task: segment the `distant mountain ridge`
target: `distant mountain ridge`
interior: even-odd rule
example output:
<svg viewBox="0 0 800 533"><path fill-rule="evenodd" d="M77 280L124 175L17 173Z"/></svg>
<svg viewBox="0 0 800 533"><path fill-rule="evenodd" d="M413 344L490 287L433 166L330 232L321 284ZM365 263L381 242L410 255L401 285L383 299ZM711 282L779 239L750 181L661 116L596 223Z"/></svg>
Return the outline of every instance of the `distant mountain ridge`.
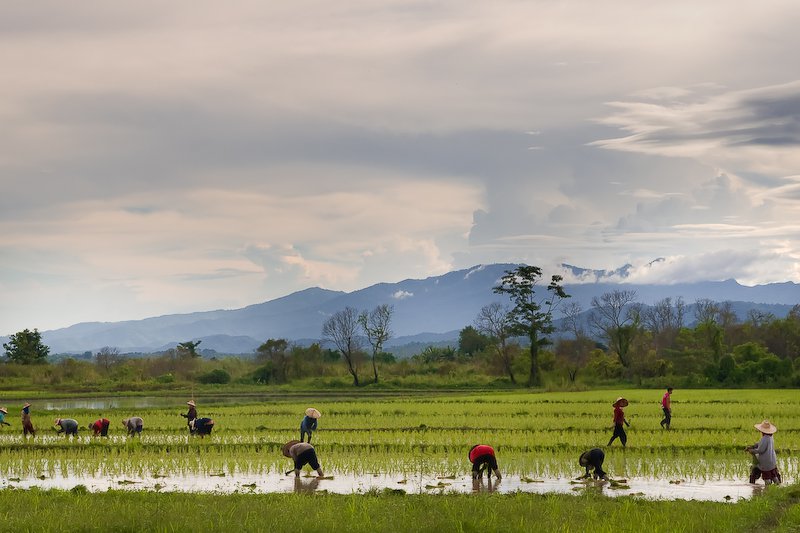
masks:
<svg viewBox="0 0 800 533"><path fill-rule="evenodd" d="M294 341L319 339L323 322L331 315L347 306L367 311L381 304L392 304L395 310L391 327L395 335L389 347L404 342L440 342L448 337L456 338L460 329L471 324L482 306L502 298L491 291L503 274L518 265L512 264L492 264L477 266L423 279L409 279L394 283L380 283L350 293L319 288L309 288L280 298L234 310L221 310L160 316L145 319L110 323L93 322L42 332L43 341L56 353L96 351L105 346L115 347L122 352L158 352L188 340L203 340L201 348L215 350L221 353L250 353L268 338L284 338ZM722 301L741 302L736 306L743 311L756 306L781 317L786 315L793 305L800 303L800 285L790 282L746 287L733 280L663 285L604 282L610 276L621 278L630 270L630 264L613 271L599 271L564 265L565 271L578 279L593 281L566 285L567 293L587 311L590 307L592 298L617 289L636 290L640 302L650 304L667 297L682 297L688 305L701 298Z"/></svg>

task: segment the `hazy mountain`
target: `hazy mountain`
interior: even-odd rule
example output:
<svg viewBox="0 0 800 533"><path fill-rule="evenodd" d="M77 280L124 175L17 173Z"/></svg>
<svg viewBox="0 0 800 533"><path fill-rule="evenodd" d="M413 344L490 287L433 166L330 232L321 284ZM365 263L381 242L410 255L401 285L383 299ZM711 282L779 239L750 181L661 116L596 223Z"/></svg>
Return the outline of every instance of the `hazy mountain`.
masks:
<svg viewBox="0 0 800 533"><path fill-rule="evenodd" d="M333 313L348 306L363 310L385 303L395 306L392 327L395 338L388 346L398 346L402 342L442 342L457 337L459 330L472 323L482 305L501 299L491 291L504 272L515 267L510 263L478 266L424 279L378 284L349 293L313 288L297 292L281 298L235 310L222 310L156 317L140 320L111 323L82 323L61 329L42 332L44 342L50 346L53 353L95 351L104 346L116 347L122 352L149 352L161 350L187 340L202 340L201 348L226 353L250 353L268 338L311 341L319 338L323 322ZM591 270L565 265L571 275L591 282L567 285L567 292L588 311L592 298L616 289L636 290L640 302L650 304L667 297L682 297L688 305L700 298L738 302L735 308L741 319L758 303L760 309L782 317L800 300L800 285L791 282L747 287L732 281L661 285L640 285L605 282L608 277L623 278L629 267L608 271Z"/></svg>

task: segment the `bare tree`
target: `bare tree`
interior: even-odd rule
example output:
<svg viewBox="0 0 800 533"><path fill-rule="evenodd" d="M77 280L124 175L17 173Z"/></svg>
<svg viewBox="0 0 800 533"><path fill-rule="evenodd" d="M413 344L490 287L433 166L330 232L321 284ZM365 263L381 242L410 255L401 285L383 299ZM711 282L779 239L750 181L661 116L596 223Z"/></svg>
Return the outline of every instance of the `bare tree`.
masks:
<svg viewBox="0 0 800 533"><path fill-rule="evenodd" d="M564 317L562 322L564 330L569 331L574 338L569 340L563 339L557 344L556 351L556 355L563 358L570 381L574 382L581 367L585 365L588 355L594 344L585 331L581 316L583 312L582 306L577 302L571 302L566 304L562 312Z"/></svg>
<svg viewBox="0 0 800 533"><path fill-rule="evenodd" d="M95 356L95 360L97 367L108 373L113 365L120 360L119 350L114 347L109 347L107 346L100 349Z"/></svg>
<svg viewBox="0 0 800 533"><path fill-rule="evenodd" d="M657 351L672 345L680 329L684 325L685 305L682 297L677 297L673 304L672 298L667 297L655 303L654 305L643 310L642 315L642 321L644 326L652 333L655 346Z"/></svg>
<svg viewBox="0 0 800 533"><path fill-rule="evenodd" d="M498 302L495 302L482 307L475 321L475 328L483 334L489 337L505 371L508 375L512 383L516 385L516 381L512 367L512 352L508 344L508 340L511 336L510 309Z"/></svg>
<svg viewBox="0 0 800 533"><path fill-rule="evenodd" d="M368 341L372 348L372 364L374 375L374 383L378 383L378 374L376 362L376 357L382 350L384 343L391 338L392 333L389 327L394 310L393 306L386 304L381 304L373 309L371 312L364 311L360 314L358 319Z"/></svg>
<svg viewBox="0 0 800 533"><path fill-rule="evenodd" d="M591 304L593 309L589 317L589 323L596 333L606 340L613 351L618 355L620 363L626 368L631 364L628 354L639 325L639 319L640 307L635 305L636 297L636 291L630 290L616 290L603 294L599 297L593 297Z"/></svg>
<svg viewBox="0 0 800 533"><path fill-rule="evenodd" d="M359 314L356 309L348 306L344 309L336 312L323 324L322 335L326 340L330 341L343 356L349 372L353 378L355 386L359 386L358 372L359 368L359 356L362 349L362 339L359 335Z"/></svg>

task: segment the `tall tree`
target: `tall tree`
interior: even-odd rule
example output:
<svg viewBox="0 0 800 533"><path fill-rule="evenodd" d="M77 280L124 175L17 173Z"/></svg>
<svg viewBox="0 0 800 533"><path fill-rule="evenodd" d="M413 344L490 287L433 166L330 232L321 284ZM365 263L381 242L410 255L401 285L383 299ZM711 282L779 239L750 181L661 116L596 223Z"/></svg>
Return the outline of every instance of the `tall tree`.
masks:
<svg viewBox="0 0 800 533"><path fill-rule="evenodd" d="M37 328L32 331L25 329L12 335L11 335L8 342L3 344L6 357L13 362L23 364L34 364L45 363L48 356L50 348L42 343L40 333Z"/></svg>
<svg viewBox="0 0 800 533"><path fill-rule="evenodd" d="M599 298L593 297L591 303L593 310L589 317L589 323L598 335L602 336L608 342L610 347L617 355L623 367L629 367L631 362L628 353L639 327L639 306L634 305L636 301L636 291L630 290L616 290L602 294Z"/></svg>
<svg viewBox="0 0 800 533"><path fill-rule="evenodd" d="M374 383L378 383L378 374L376 362L376 356L381 353L384 343L391 338L392 333L389 327L394 310L393 306L386 304L382 304L375 307L371 312L363 311L359 316L359 322L372 349L372 364L374 375Z"/></svg>
<svg viewBox="0 0 800 533"><path fill-rule="evenodd" d="M496 353L502 364L504 370L509 377L512 383L516 385L516 379L513 372L512 363L512 357L513 353L510 349L508 341L511 336L511 328L510 309L499 302L493 302L482 307L475 321L475 326L478 331L489 338Z"/></svg>
<svg viewBox="0 0 800 533"><path fill-rule="evenodd" d="M553 275L544 294L537 295L536 290L542 276L542 269L536 266L522 265L511 271L507 271L493 291L498 294L507 294L514 305L508 314L511 334L529 337L530 345L530 371L527 385L530 387L542 384L538 364L538 356L540 348L550 343L548 335L554 331L553 320L553 313L562 301L570 296L563 289L561 276Z"/></svg>
<svg viewBox="0 0 800 533"><path fill-rule="evenodd" d="M202 341L200 339L196 341L188 341L179 343L176 348L179 357L188 357L193 358L200 357L200 355L197 351L197 348Z"/></svg>
<svg viewBox="0 0 800 533"><path fill-rule="evenodd" d="M281 383L286 383L288 375L288 359L287 355L288 341L284 339L269 339L257 349L257 359L261 362L267 362L272 365L273 377L274 381Z"/></svg>
<svg viewBox="0 0 800 533"><path fill-rule="evenodd" d="M354 385L359 386L358 374L359 370L359 359L362 348L362 339L359 335L359 314L356 309L348 306L344 309L336 312L323 323L322 337L331 342L341 354L353 379Z"/></svg>
<svg viewBox="0 0 800 533"><path fill-rule="evenodd" d="M100 349L95 356L95 359L97 367L108 373L113 365L120 360L119 350L116 348L107 346Z"/></svg>

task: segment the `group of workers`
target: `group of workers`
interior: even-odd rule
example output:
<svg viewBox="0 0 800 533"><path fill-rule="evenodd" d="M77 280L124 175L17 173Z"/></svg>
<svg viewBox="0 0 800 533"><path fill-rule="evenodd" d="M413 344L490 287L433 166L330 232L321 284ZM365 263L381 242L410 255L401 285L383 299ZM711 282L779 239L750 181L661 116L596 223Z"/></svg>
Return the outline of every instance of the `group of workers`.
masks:
<svg viewBox="0 0 800 533"><path fill-rule="evenodd" d="M215 423L213 419L205 417L198 419L195 401L191 400L186 403L189 407L188 413L180 415L187 419L189 434L203 437L211 434ZM78 436L79 424L77 420L70 418L55 418L54 427L58 434L64 434L68 436ZM122 424L125 428L128 436L137 436L142 433L144 425L143 419L139 415L122 419ZM88 424L86 428L93 432L93 436L107 437L110 425L109 419L102 417ZM35 436L36 432L30 419L30 403L25 403L21 412L22 425L24 436ZM6 407L0 407L0 425L12 426L4 420L8 412Z"/></svg>
<svg viewBox="0 0 800 533"><path fill-rule="evenodd" d="M315 449L311 444L312 435L318 426L318 419L323 415L315 408L311 407L305 410L305 415L300 424L300 440L291 440L282 446L282 455L293 460L294 468L285 474L294 472L297 477L304 466L308 465L322 477L323 473ZM781 483L781 476L777 468L777 459L773 439L777 427L767 420L753 426L763 435L759 442L744 449L755 457L750 476L750 483L754 483L761 477L766 484ZM472 478L479 481L485 471L489 479L494 472L497 480L501 479L495 452L492 446L485 444L476 444L469 449L468 458L472 466ZM596 480L608 480L608 475L603 469L605 454L601 448L593 448L579 455L579 465L586 469L582 478L592 477ZM627 435L623 426L631 427L622 409L630 404L623 396L613 401L613 433L607 447L618 438L624 448L627 443ZM203 437L212 433L214 420L206 417L198 418L195 400L189 400L187 413L180 415L187 419L189 434ZM671 396L674 388L668 387L662 398L661 404L664 416L660 423L662 428L669 430L671 425ZM57 418L53 424L59 428L57 432L77 437L79 425L74 418ZM122 423L130 437L140 435L143 429L143 418L136 416L123 419ZM87 425L95 437L108 435L110 421L106 418L101 418ZM22 407L21 415L24 436L36 434L30 418L30 402ZM11 426L5 420L8 410L0 406L0 425Z"/></svg>

